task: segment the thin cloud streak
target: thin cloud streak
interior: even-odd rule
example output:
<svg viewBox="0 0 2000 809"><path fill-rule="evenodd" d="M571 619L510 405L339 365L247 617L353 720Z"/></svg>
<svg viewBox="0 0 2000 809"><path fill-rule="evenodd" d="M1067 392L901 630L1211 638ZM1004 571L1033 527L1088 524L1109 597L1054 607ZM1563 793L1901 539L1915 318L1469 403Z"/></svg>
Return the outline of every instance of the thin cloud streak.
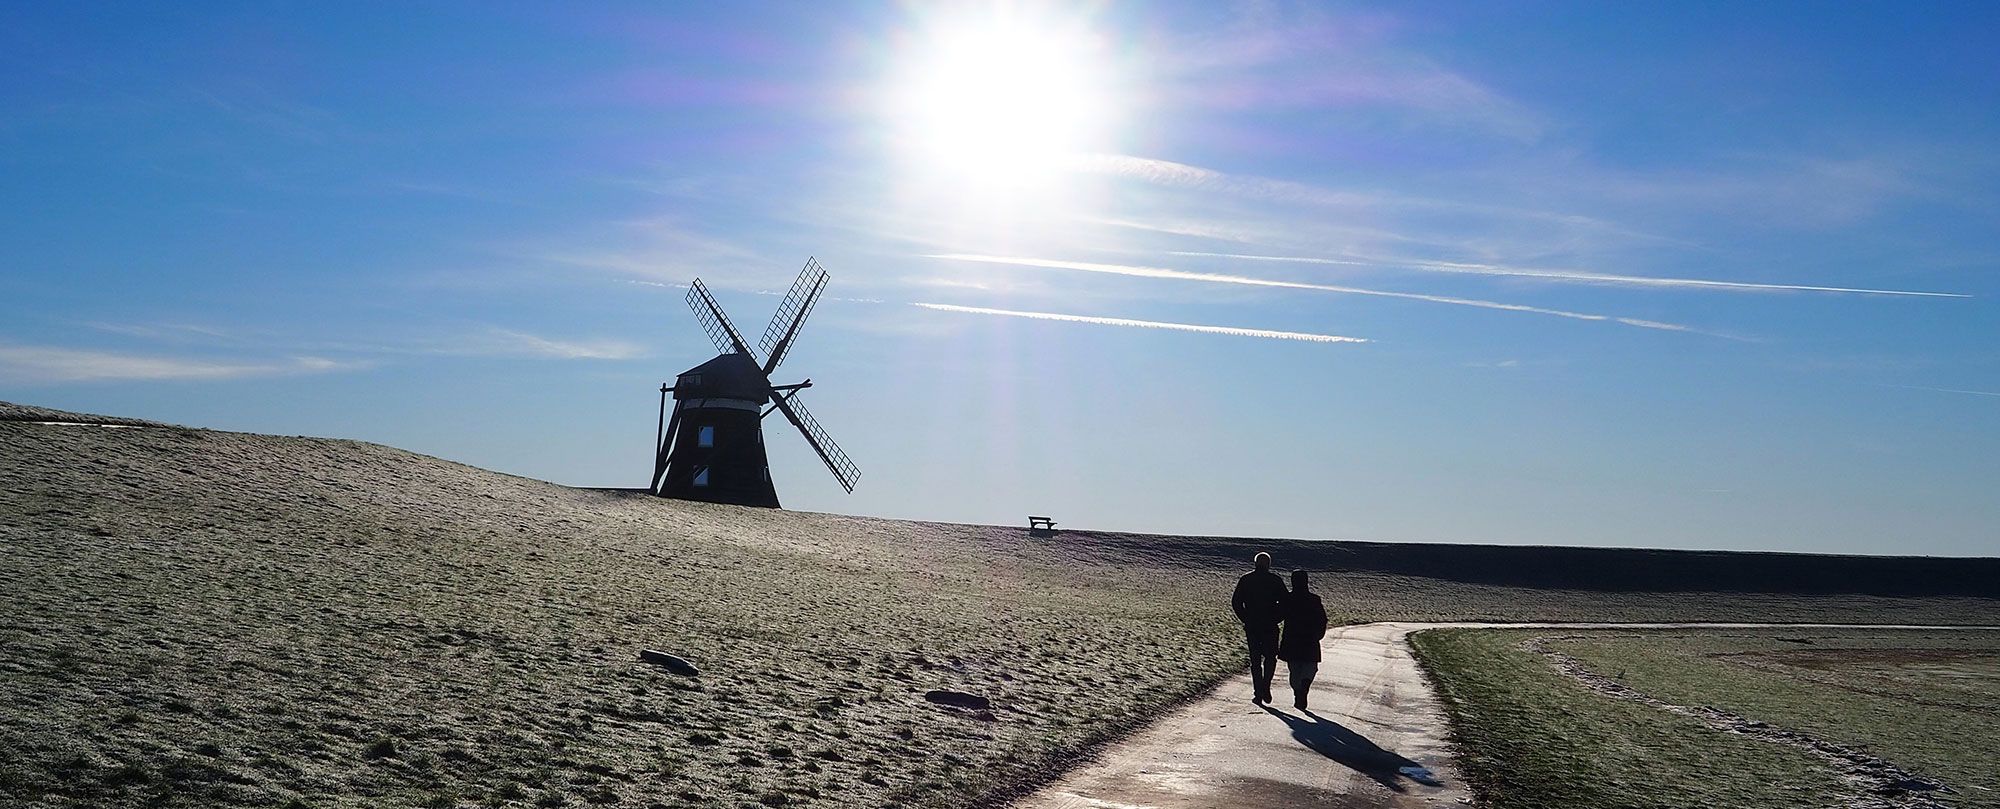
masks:
<svg viewBox="0 0 2000 809"><path fill-rule="evenodd" d="M1192 272L1165 268L1028 258L959 254L935 254L924 257L941 259L1080 271L1141 277L1197 281L1277 288L1310 290L1403 299L1498 310L1538 314L1589 321L1613 322L1641 328L1722 336L1678 324L1625 317L1568 311L1482 300L1358 288L1334 285L1275 280L1215 273Z"/></svg>
<svg viewBox="0 0 2000 809"><path fill-rule="evenodd" d="M1913 390L1958 394L1988 397L2000 397L2000 392L1963 389L1956 389L1922 386L1897 385L1896 387Z"/></svg>
<svg viewBox="0 0 2000 809"><path fill-rule="evenodd" d="M1119 154L1078 154L1065 157L1064 167L1073 172L1133 179L1158 186L1207 192L1254 200L1360 210L1391 208L1472 213L1496 217L1582 226L1654 241L1662 239L1658 235L1633 231L1616 224L1586 215L1398 194L1393 192L1336 190L1290 181L1236 174L1173 161Z"/></svg>
<svg viewBox="0 0 2000 809"><path fill-rule="evenodd" d="M1067 157L1066 167L1077 172L1125 177L1164 186L1223 193L1238 196L1286 202L1326 205L1360 205L1380 201L1380 197L1364 194L1332 191L1294 182L1257 177L1230 174L1197 166L1160 159L1114 154L1081 154Z"/></svg>
<svg viewBox="0 0 2000 809"><path fill-rule="evenodd" d="M473 357L524 359L585 360L628 360L646 357L649 353L645 346L630 341L614 339L555 339L520 331L489 326L485 330L448 336L379 343L329 342L316 344L315 348L399 356Z"/></svg>
<svg viewBox="0 0 2000 809"><path fill-rule="evenodd" d="M1261 329L1242 328L1052 313L1034 312L919 302L911 305L931 310L1116 326L1159 329L1262 338L1325 343L1366 343L1371 341L1365 338Z"/></svg>
<svg viewBox="0 0 2000 809"><path fill-rule="evenodd" d="M490 353L506 355L568 359L628 360L646 356L645 347L627 341L617 340L556 340L523 332L494 328L489 342L482 340L471 346L473 353Z"/></svg>
<svg viewBox="0 0 2000 809"><path fill-rule="evenodd" d="M1269 262L1368 267L1395 267L1447 273L1518 277L1591 283L1700 288L1740 291L1801 291L1853 294L1953 298L1972 298L1969 294L1939 292L1740 282L1700 279L1618 275L1576 271L1518 268L1499 265L1452 262L1343 259L1296 256L1280 256L1184 251L1170 251L1170 256L1207 257Z"/></svg>
<svg viewBox="0 0 2000 809"><path fill-rule="evenodd" d="M0 380L28 384L53 384L100 381L191 380L213 380L351 370L368 367L367 363L339 361L302 355L281 363L251 363L130 354L46 346L0 345Z"/></svg>
<svg viewBox="0 0 2000 809"><path fill-rule="evenodd" d="M177 340L200 339L227 340L233 336L219 329L199 325L174 323L143 324L90 321L80 324L100 331L151 340Z"/></svg>

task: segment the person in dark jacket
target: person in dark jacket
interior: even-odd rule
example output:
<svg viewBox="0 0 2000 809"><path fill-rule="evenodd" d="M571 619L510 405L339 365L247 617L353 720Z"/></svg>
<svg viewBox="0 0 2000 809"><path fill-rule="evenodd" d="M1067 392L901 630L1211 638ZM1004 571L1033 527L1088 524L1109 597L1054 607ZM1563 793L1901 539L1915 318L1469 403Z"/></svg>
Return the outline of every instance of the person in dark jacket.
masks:
<svg viewBox="0 0 2000 809"><path fill-rule="evenodd" d="M1271 684L1275 670L1286 589L1282 578L1270 570L1272 561L1269 553L1259 552L1254 557L1255 569L1239 578L1232 597L1232 608L1245 630L1254 689L1253 702L1264 705L1272 701Z"/></svg>
<svg viewBox="0 0 2000 809"><path fill-rule="evenodd" d="M1316 675L1321 656L1320 643L1327 630L1327 617L1320 597L1308 589L1307 571L1301 569L1292 571L1292 589L1286 596L1283 607L1283 630L1276 657L1285 660L1296 709L1307 709L1307 694Z"/></svg>

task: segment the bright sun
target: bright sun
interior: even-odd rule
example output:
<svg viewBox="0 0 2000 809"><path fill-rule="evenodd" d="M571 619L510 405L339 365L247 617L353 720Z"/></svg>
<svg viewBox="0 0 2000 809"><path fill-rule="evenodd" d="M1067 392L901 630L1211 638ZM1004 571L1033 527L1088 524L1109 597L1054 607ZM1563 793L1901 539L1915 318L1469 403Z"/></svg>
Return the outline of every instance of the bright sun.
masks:
<svg viewBox="0 0 2000 809"><path fill-rule="evenodd" d="M1079 21L1012 10L1006 13L930 21L903 52L889 110L896 124L897 146L942 179L991 186L1024 186L1044 181L1074 155L1103 148L1114 105L1100 40Z"/></svg>

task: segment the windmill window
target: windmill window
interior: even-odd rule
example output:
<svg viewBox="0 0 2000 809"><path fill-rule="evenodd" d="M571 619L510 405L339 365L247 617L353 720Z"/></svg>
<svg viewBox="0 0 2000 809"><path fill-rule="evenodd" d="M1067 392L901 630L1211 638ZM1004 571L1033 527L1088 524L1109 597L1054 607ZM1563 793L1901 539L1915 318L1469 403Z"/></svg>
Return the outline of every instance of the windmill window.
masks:
<svg viewBox="0 0 2000 809"><path fill-rule="evenodd" d="M770 482L770 475L768 467L764 467L762 471L762 477L765 482Z"/></svg>
<svg viewBox="0 0 2000 809"><path fill-rule="evenodd" d="M698 428L697 446L701 447L714 447L714 427L705 425Z"/></svg>
<svg viewBox="0 0 2000 809"><path fill-rule="evenodd" d="M710 485L709 480L709 469L705 466L696 471L692 482L695 487L706 487Z"/></svg>

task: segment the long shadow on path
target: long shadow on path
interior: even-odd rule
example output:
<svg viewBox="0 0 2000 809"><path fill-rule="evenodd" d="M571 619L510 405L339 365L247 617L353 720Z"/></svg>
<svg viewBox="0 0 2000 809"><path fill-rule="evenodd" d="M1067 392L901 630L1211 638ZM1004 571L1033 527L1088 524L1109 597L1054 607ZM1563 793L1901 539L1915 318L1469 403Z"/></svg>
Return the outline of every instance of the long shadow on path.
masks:
<svg viewBox="0 0 2000 809"><path fill-rule="evenodd" d="M1365 737L1333 721L1306 709L1303 718L1267 705L1265 711L1287 723L1295 740L1325 757L1363 774L1395 792L1408 791L1402 780L1406 779L1430 786L1443 786L1427 768L1413 760L1374 744Z"/></svg>

